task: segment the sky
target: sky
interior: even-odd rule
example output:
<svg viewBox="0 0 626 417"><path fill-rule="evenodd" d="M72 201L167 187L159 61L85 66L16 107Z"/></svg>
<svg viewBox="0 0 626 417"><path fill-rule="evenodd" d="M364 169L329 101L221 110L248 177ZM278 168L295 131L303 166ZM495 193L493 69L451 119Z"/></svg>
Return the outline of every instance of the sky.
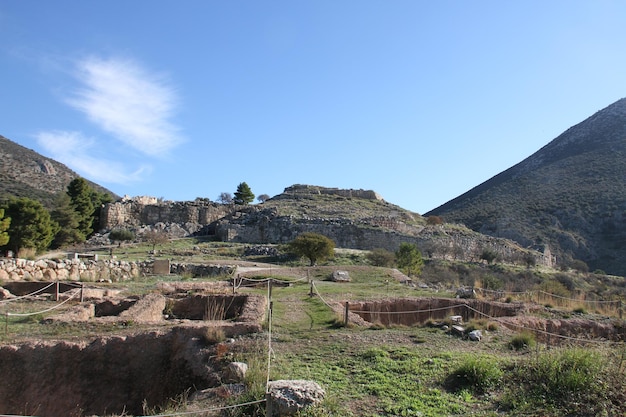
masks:
<svg viewBox="0 0 626 417"><path fill-rule="evenodd" d="M150 196L177 201L217 197L224 192L234 194L239 183L246 182L255 194L274 196L293 184L373 190L389 202L422 214L456 197L528 157L569 128L626 95L626 2L620 0L486 1L365 0L251 1L167 0L47 1L0 0L0 135L62 163L81 175L121 196Z"/></svg>

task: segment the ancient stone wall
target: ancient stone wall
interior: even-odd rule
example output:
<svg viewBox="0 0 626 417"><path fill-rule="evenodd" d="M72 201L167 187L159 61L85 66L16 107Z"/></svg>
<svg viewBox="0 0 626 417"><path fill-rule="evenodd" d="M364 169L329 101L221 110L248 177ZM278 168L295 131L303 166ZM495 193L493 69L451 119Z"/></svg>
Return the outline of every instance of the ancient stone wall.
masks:
<svg viewBox="0 0 626 417"><path fill-rule="evenodd" d="M79 259L57 260L40 260L36 261L23 259L3 258L0 262L0 282L5 281L80 281L84 282L111 281L115 282L129 280L154 273L154 261L134 262L120 261L115 259L95 261L91 260L85 261ZM177 263L170 263L170 273L200 277L227 275L232 275L236 267L228 265L212 265Z"/></svg>
<svg viewBox="0 0 626 417"><path fill-rule="evenodd" d="M343 197L348 197L375 200L384 200L379 194L372 190L366 190L360 189L356 190L352 189L347 189L331 188L309 185L302 185L298 184L286 188L281 196L277 197L290 198L294 195L335 195Z"/></svg>
<svg viewBox="0 0 626 417"><path fill-rule="evenodd" d="M207 225L233 212L235 206L200 201L174 202L165 202L153 204L145 204L137 200L125 200L107 204L102 208L100 230L109 230L119 226L130 227L136 227L142 225L153 225L159 223L169 223Z"/></svg>
<svg viewBox="0 0 626 417"><path fill-rule="evenodd" d="M306 221L280 216L269 221L240 224L225 220L217 223L216 234L219 240L246 243L288 243L300 234L306 232L320 233L332 239L337 247L366 250L370 250L380 248L395 252L403 242L415 244L429 258L465 261L478 261L484 249L493 250L503 262L524 264L526 255L533 256L537 264L549 265L551 259L538 252L525 250L510 242L488 236L451 231L436 233L437 226L425 228L413 228L401 232L380 227L364 226L346 220L312 219Z"/></svg>

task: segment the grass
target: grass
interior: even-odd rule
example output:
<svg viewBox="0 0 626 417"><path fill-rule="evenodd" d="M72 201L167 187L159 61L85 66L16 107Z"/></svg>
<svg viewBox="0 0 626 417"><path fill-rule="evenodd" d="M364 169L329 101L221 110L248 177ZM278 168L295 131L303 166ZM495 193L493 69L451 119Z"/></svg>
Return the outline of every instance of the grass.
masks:
<svg viewBox="0 0 626 417"><path fill-rule="evenodd" d="M532 334L512 334L503 326L488 320L474 320L467 326L488 331L483 341L473 342L452 336L435 326L376 326L370 329L342 325L342 319L317 296L309 296L310 286L308 280L296 281L294 277L309 277L325 301L395 298L436 294L401 284L393 279L390 270L364 265L361 254L347 251L328 265L312 268L297 264L286 273L277 266L265 274L259 272L258 278L272 277L294 281L291 286L272 288L273 306L271 352L268 343L269 332L244 338L240 349L224 353L228 357L248 364L245 395L219 399L223 403L238 404L264 398L268 356L271 360L269 379L309 379L318 382L328 393L322 405L300 413L300 417L345 416L436 416L471 415L476 416L523 415L562 416L573 410L580 415L624 415L626 400L625 350L623 346L600 344L585 348L564 348L545 350L543 345L537 346ZM0 342L10 343L24 339L86 338L104 334L146 330L136 323L82 324L40 324L52 312L30 318L9 317L8 333L0 332ZM185 239L174 242L170 253L193 253L189 259L220 259L240 252L240 248L230 244ZM150 293L160 281L176 281L184 277L146 277L130 282L97 285L124 290L125 295ZM264 404L255 404L227 411L230 416L264 416ZM13 311L39 311L54 305L52 301L10 303ZM347 270L353 280L349 283L329 282L330 273L338 268ZM217 332L204 335L206 343L221 342L225 336ZM242 293L267 295L267 287L238 289ZM151 248L126 248L128 256L137 257ZM177 411L186 411L186 396L170 407ZM467 269L472 273L482 270L476 267ZM464 273L457 265L450 265L455 269Z"/></svg>

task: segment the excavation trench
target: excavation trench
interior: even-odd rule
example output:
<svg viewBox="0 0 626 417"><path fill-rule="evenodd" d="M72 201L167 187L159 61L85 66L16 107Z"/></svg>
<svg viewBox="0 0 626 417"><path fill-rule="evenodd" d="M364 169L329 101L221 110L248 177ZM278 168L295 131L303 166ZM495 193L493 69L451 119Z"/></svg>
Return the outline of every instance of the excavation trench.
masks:
<svg viewBox="0 0 626 417"><path fill-rule="evenodd" d="M402 325L409 326L423 324L429 321L441 321L451 316L461 316L463 321L488 317L494 317L515 316L522 312L525 308L523 304L515 303L502 303L471 299L429 298L408 298L404 299L349 302L349 312L358 315L360 319L372 324L379 324L385 326Z"/></svg>
<svg viewBox="0 0 626 417"><path fill-rule="evenodd" d="M77 314L75 310L55 317L51 321L68 321L91 322L132 319L153 323L158 320L163 324L156 330L129 335L106 336L87 341L36 341L0 346L0 414L51 416L71 416L123 414L140 415L163 406L171 400L194 391L217 386L221 383L221 370L223 363L215 359L216 344L206 336L219 327L227 338L260 331L266 305L265 297L249 296L202 295L172 300L154 294L143 298L121 300L117 302L96 302L86 307L82 305L74 308L89 314ZM159 317L149 305L156 303Z"/></svg>
<svg viewBox="0 0 626 417"><path fill-rule="evenodd" d="M406 326L422 325L428 322L442 322L453 316L460 317L463 322L478 319L494 320L499 324L515 332L529 331L534 333L539 341L555 344L562 342L599 340L610 341L626 341L626 324L625 320L608 318L588 319L580 317L562 318L541 318L533 313L543 311L545 307L533 304L505 303L475 299L423 298L407 298L403 299L351 302L348 305L349 320L356 324L391 326L397 325Z"/></svg>

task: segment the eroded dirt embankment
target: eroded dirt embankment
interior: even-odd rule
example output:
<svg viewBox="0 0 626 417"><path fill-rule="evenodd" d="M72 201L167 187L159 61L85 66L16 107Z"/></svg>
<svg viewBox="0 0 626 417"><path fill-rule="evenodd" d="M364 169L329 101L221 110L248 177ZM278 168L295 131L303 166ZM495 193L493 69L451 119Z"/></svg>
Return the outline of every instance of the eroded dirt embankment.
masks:
<svg viewBox="0 0 626 417"><path fill-rule="evenodd" d="M387 326L398 325L410 326L423 324L432 321L442 321L451 316L460 316L464 322L474 319L491 319L516 332L527 331L534 333L539 341L554 343L572 338L582 340L626 341L626 322L620 319L572 317L568 318L547 318L534 315L545 311L544 307L536 304L506 303L474 299L418 298L406 298L402 299L350 302L349 307L350 320L355 324L369 326L374 324Z"/></svg>
<svg viewBox="0 0 626 417"><path fill-rule="evenodd" d="M4 346L0 346L0 372L2 379L0 386L0 413L47 416L78 416L95 414L122 413L141 414L143 404L152 407L162 404L165 399L177 396L190 387L205 388L216 382L214 372L208 362L209 351L197 334L202 328L178 327L166 332L152 332L128 336L120 336L99 338L89 344L69 342L43 342Z"/></svg>
<svg viewBox="0 0 626 417"><path fill-rule="evenodd" d="M387 326L392 325L409 325L421 324L431 320L442 320L450 316L462 316L464 321L477 318L492 317L515 316L527 308L521 303L503 303L471 299L429 298L404 298L402 299L350 302L349 307L350 312L358 315L362 319L368 322Z"/></svg>

